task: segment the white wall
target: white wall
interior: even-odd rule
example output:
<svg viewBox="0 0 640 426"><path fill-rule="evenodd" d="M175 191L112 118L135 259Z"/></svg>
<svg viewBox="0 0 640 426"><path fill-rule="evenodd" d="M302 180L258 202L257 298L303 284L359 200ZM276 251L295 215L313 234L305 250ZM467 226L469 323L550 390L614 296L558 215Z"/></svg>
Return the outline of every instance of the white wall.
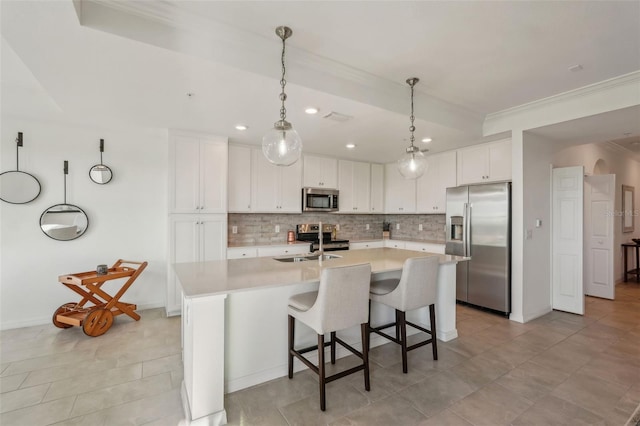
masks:
<svg viewBox="0 0 640 426"><path fill-rule="evenodd" d="M527 132L523 132L523 148L525 161L523 165L523 236L523 317L525 322L551 311L551 285L550 280L551 268L550 251L551 243L550 184L553 153L556 149L554 141ZM542 224L540 228L535 227L536 219L540 219ZM525 235L530 230L533 236L528 240Z"/></svg>
<svg viewBox="0 0 640 426"><path fill-rule="evenodd" d="M24 133L24 146L20 152L20 169L34 174L41 181L42 191L39 197L29 204L17 205L0 202L0 328L5 329L50 322L53 313L60 304L79 301L79 296L56 281L59 275L92 270L99 264L112 264L118 259L150 262L148 267L121 300L138 304L139 308L164 306L166 281L167 243L167 130L132 128L102 128L18 119L2 115L0 146L2 172L15 169L15 138L20 130ZM89 228L83 236L73 241L56 241L46 236L39 228L40 215L47 207L63 202L63 160L69 160L69 174L67 178L67 202L83 208L89 217ZM88 171L92 165L99 163L99 138L105 139L104 163L112 168L115 177L108 185L98 185L89 180ZM114 295L123 282L105 284L107 292Z"/></svg>
<svg viewBox="0 0 640 426"><path fill-rule="evenodd" d="M584 166L586 174L594 174L594 166L599 159L603 160L608 173L616 175L616 190L614 210L622 210L622 185L629 185L635 188L634 198L636 211L640 210L640 163L604 144L588 144L569 147L556 153L553 158L554 167ZM623 262L621 244L629 241L633 238L640 238L640 216L635 216L635 231L631 233L622 233L621 216L616 215L614 222L614 276L618 282L623 279Z"/></svg>

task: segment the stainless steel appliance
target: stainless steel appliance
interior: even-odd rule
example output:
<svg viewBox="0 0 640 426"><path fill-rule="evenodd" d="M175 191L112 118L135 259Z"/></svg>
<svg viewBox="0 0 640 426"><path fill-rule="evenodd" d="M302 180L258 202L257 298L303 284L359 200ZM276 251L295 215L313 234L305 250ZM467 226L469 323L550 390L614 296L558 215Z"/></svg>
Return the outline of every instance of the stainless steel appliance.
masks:
<svg viewBox="0 0 640 426"><path fill-rule="evenodd" d="M339 206L338 202L339 196L339 190L313 188L306 187L302 189L302 211L320 211L325 212L338 211Z"/></svg>
<svg viewBox="0 0 640 426"><path fill-rule="evenodd" d="M301 241L310 242L310 252L318 251L320 248L320 230L320 224L300 224L296 226L297 241ZM323 251L328 251L349 250L349 240L332 239L332 237L335 227L333 224L322 224L322 239Z"/></svg>
<svg viewBox="0 0 640 426"><path fill-rule="evenodd" d="M456 300L506 313L511 312L511 183L506 183L487 184L447 188L446 199L446 254L471 257L470 261L457 263L457 275Z"/></svg>

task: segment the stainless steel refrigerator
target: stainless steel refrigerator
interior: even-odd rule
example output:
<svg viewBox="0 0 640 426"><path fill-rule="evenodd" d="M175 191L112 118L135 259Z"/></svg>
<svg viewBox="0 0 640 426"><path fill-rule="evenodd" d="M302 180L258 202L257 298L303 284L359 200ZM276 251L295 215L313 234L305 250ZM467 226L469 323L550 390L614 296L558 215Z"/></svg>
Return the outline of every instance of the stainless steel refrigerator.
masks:
<svg viewBox="0 0 640 426"><path fill-rule="evenodd" d="M471 261L457 263L457 276L456 299L474 305L488 308L508 314L511 310L511 183L495 183L447 188L446 209L446 254L469 256Z"/></svg>

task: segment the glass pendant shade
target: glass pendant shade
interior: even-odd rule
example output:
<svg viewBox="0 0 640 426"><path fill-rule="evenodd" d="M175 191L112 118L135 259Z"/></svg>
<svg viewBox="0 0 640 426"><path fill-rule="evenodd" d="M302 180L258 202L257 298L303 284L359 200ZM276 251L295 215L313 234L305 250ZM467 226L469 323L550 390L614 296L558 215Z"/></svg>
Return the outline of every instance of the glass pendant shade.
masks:
<svg viewBox="0 0 640 426"><path fill-rule="evenodd" d="M302 141L298 133L288 122L282 120L275 123L274 127L267 132L263 137L262 142L262 147L263 153L267 160L272 163L279 166L288 166L293 164L300 158L302 151Z"/></svg>
<svg viewBox="0 0 640 426"><path fill-rule="evenodd" d="M398 161L398 169L401 175L406 179L416 179L422 176L428 170L428 163L424 154L416 147L411 147L407 148L405 153Z"/></svg>

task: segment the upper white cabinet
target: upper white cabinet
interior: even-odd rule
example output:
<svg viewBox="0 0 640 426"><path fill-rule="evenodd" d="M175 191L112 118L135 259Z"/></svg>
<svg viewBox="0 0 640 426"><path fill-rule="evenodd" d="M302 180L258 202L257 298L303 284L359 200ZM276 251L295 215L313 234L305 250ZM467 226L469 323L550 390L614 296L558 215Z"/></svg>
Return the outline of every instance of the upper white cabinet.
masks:
<svg viewBox="0 0 640 426"><path fill-rule="evenodd" d="M301 188L302 171L301 162L299 161L290 166L284 167L275 166L268 161L263 155L261 150L252 150L252 194L251 211L257 212L274 213L301 213Z"/></svg>
<svg viewBox="0 0 640 426"><path fill-rule="evenodd" d="M427 156L428 168L424 175L417 180L416 208L418 213L425 213L444 214L446 203L446 188L456 186L456 151L450 151L439 154Z"/></svg>
<svg viewBox="0 0 640 426"><path fill-rule="evenodd" d="M338 162L336 159L303 155L304 173L303 186L308 187L334 189L338 189Z"/></svg>
<svg viewBox="0 0 640 426"><path fill-rule="evenodd" d="M343 213L368 213L370 209L371 178L370 171L370 164L366 163L343 160L339 160L338 165L338 188L340 192L339 205L339 211Z"/></svg>
<svg viewBox="0 0 640 426"><path fill-rule="evenodd" d="M511 180L512 174L511 139L497 141L465 148L457 150L457 159L458 165L457 184L460 185L476 183Z"/></svg>
<svg viewBox="0 0 640 426"><path fill-rule="evenodd" d="M251 212L251 148L245 146L229 145L229 171L228 194L228 212Z"/></svg>
<svg viewBox="0 0 640 426"><path fill-rule="evenodd" d="M384 193L385 213L416 213L416 181L412 179L404 179L397 169L397 164L394 162L385 165Z"/></svg>
<svg viewBox="0 0 640 426"><path fill-rule="evenodd" d="M370 197L370 211L373 213L384 213L384 165L378 164L371 164L371 174Z"/></svg>
<svg viewBox="0 0 640 426"><path fill-rule="evenodd" d="M227 138L204 136L171 131L170 135L169 170L169 213L227 213Z"/></svg>

